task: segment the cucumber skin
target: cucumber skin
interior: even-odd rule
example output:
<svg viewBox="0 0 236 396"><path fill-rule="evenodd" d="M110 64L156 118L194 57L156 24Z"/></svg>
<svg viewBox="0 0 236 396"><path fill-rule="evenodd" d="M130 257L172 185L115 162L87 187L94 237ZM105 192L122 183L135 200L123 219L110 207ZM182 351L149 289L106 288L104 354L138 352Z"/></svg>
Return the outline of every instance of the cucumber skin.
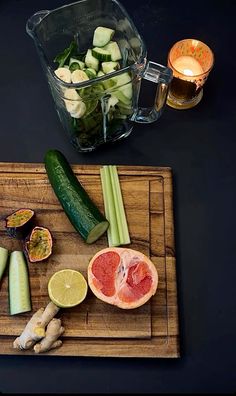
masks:
<svg viewBox="0 0 236 396"><path fill-rule="evenodd" d="M30 289L29 280L28 269L26 260L22 251L13 251L10 256L9 271L9 287L8 285L9 293L9 307L10 315L14 315L22 313L31 311L32 308L31 305Z"/></svg>
<svg viewBox="0 0 236 396"><path fill-rule="evenodd" d="M108 228L109 223L93 202L76 177L67 160L61 152L57 150L50 150L46 153L44 161L47 174L54 191L66 214L72 224L86 242L90 232L96 225L102 222L107 222L107 228Z"/></svg>
<svg viewBox="0 0 236 396"><path fill-rule="evenodd" d="M8 254L9 254L7 249L0 247L0 282L1 280L1 279L5 271L7 265L8 259Z"/></svg>

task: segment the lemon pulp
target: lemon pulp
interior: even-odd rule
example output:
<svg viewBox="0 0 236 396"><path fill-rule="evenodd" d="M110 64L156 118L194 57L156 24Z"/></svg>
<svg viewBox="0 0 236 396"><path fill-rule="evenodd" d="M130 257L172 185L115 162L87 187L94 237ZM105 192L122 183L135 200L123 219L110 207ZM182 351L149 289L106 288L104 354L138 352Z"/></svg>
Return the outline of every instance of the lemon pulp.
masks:
<svg viewBox="0 0 236 396"><path fill-rule="evenodd" d="M81 303L86 297L88 288L86 279L84 277L79 271L68 269L64 269L53 274L48 283L48 290L49 296L52 302L58 306L62 308L66 308L73 307Z"/></svg>

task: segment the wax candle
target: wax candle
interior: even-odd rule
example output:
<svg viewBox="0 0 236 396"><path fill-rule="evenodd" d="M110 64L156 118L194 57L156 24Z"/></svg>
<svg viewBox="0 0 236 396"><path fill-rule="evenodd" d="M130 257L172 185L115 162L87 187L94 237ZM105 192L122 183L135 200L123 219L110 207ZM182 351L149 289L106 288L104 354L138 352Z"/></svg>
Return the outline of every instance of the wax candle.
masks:
<svg viewBox="0 0 236 396"><path fill-rule="evenodd" d="M177 71L183 74L186 76L186 80L191 80L191 76L195 76L200 75L204 72L203 69L198 61L194 58L190 56L180 56L179 58L175 59L174 63L173 61L173 66L176 70Z"/></svg>
<svg viewBox="0 0 236 396"><path fill-rule="evenodd" d="M167 100L167 104L178 109L184 109L193 107L201 100L203 93L203 86L213 65L214 57L212 51L207 45L196 39L184 39L174 44L170 50L168 56L168 66L173 70L173 78L170 87Z"/></svg>

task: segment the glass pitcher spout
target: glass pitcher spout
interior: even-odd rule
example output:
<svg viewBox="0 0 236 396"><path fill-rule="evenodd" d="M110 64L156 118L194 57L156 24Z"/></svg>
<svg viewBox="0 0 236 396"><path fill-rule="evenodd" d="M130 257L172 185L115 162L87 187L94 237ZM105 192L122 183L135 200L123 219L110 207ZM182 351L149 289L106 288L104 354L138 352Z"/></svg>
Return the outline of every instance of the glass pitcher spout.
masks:
<svg viewBox="0 0 236 396"><path fill-rule="evenodd" d="M28 20L26 26L26 31L33 39L34 37L35 29L41 22L50 12L49 10L41 10L32 15Z"/></svg>

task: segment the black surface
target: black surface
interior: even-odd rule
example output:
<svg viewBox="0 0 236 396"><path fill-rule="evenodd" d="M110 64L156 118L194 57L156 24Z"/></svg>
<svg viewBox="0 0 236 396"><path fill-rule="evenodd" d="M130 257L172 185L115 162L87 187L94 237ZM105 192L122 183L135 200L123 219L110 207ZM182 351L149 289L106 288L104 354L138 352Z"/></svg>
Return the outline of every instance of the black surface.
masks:
<svg viewBox="0 0 236 396"><path fill-rule="evenodd" d="M145 0L123 0L123 4L145 39L150 60L166 63L167 52L173 43L180 39L194 37L206 42L215 52L215 65L205 86L203 100L193 110L177 111L167 107L160 121L150 125L136 125L130 137L123 141L90 154L78 154L71 145L58 120L33 42L25 32L25 21L35 12L41 9L52 9L66 2L55 0L0 0L0 104L1 124L0 161L41 162L47 149L54 147L62 151L71 163L86 164L116 164L168 166L173 167L176 247L181 334L182 356L179 360L149 359L72 358L14 356L0 356L0 392L109 393L223 392L232 393L236 391L236 314L235 291L236 266L235 257L235 213L236 191L235 182L236 114L235 91L236 63L234 39L236 32L235 23L236 1L191 1ZM148 100L148 90L143 90L142 103Z"/></svg>

